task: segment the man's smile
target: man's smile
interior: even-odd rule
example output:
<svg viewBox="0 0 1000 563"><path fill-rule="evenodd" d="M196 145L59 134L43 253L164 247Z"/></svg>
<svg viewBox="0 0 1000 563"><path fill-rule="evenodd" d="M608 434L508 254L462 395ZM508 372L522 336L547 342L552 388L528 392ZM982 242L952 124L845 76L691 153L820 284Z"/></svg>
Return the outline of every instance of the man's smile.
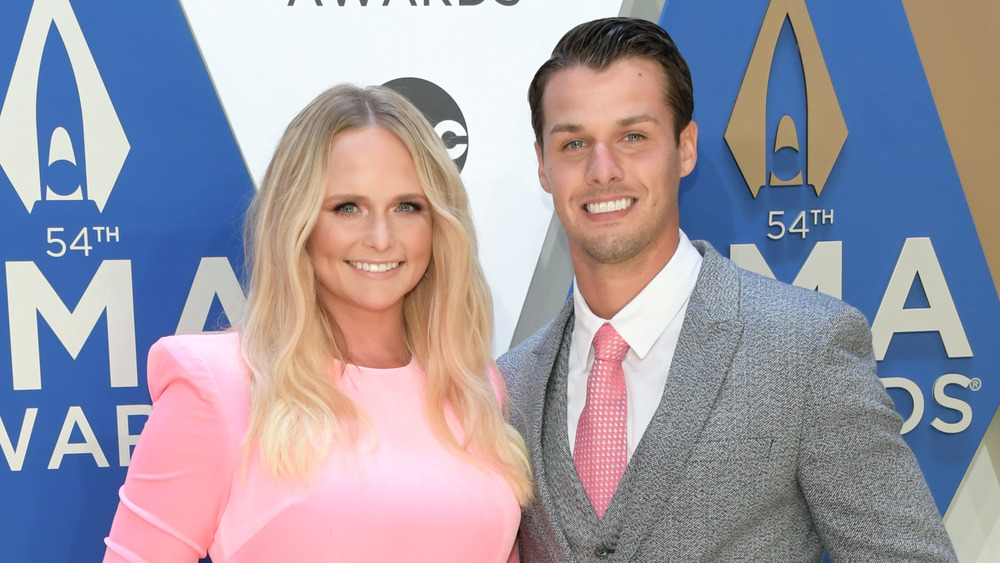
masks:
<svg viewBox="0 0 1000 563"><path fill-rule="evenodd" d="M632 206L635 201L635 198L621 198L612 201L598 202L585 204L584 207L588 213L595 214L601 214L624 210Z"/></svg>

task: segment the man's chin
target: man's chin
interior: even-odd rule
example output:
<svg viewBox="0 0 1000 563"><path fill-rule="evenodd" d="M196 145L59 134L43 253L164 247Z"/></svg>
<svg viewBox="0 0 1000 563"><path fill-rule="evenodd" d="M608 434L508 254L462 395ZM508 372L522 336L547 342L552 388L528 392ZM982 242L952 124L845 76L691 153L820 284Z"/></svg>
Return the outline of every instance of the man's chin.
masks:
<svg viewBox="0 0 1000 563"><path fill-rule="evenodd" d="M642 249L642 245L637 241L629 239L609 238L605 237L599 239L588 241L580 245L583 251L590 260L600 264L611 265L618 264L629 261L638 255Z"/></svg>

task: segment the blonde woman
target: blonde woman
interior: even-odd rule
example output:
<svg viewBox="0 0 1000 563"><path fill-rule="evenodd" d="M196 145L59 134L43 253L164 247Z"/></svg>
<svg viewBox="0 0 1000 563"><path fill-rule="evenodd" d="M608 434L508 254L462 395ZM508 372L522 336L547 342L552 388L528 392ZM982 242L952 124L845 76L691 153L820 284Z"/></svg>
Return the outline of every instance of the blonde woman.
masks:
<svg viewBox="0 0 1000 563"><path fill-rule="evenodd" d="M490 357L492 312L489 292L476 257L476 242L464 187L440 140L414 106L388 88L340 85L320 95L292 121L281 140L248 215L246 240L250 270L247 315L236 330L223 334L167 337L150 349L148 376L154 407L134 453L107 544L106 561L194 561L208 554L215 563L290 561L408 561L500 562L517 557L513 545L521 512L531 495L531 479L523 443L501 414L506 393Z"/></svg>

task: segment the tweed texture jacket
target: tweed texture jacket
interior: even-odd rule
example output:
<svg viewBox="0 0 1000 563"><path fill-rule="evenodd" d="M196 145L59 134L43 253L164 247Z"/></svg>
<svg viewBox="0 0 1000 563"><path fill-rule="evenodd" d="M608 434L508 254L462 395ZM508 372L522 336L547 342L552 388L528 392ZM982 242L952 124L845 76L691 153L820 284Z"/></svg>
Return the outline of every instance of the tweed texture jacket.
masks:
<svg viewBox="0 0 1000 563"><path fill-rule="evenodd" d="M694 243L704 258L687 310L662 397L654 417L639 442L603 520L590 509L572 464L565 431L567 357L574 322L572 299L552 322L498 360L511 396L511 422L524 436L536 475L536 501L523 512L520 534L522 562L575 561L691 562L746 561L821 561L825 550L833 561L956 561L955 554L917 462L900 435L901 421L876 374L869 324L859 311L829 296L791 286L740 269L701 240Z"/></svg>

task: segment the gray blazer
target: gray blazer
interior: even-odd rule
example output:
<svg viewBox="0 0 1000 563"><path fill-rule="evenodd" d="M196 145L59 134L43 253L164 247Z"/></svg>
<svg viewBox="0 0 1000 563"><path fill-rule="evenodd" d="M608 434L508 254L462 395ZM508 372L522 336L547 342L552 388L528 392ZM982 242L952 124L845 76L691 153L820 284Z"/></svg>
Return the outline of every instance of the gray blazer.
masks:
<svg viewBox="0 0 1000 563"><path fill-rule="evenodd" d="M636 448L604 519L598 519L587 502L569 454L565 422L567 356L573 328L572 299L552 322L498 360L511 396L511 422L523 435L535 470L536 501L523 513L520 534L522 562L555 561L820 561L825 549L834 561L956 561L953 549L916 460L900 435L901 421L877 377L868 324L860 312L838 300L741 270L702 241L694 243L705 258L688 307L660 405Z"/></svg>

